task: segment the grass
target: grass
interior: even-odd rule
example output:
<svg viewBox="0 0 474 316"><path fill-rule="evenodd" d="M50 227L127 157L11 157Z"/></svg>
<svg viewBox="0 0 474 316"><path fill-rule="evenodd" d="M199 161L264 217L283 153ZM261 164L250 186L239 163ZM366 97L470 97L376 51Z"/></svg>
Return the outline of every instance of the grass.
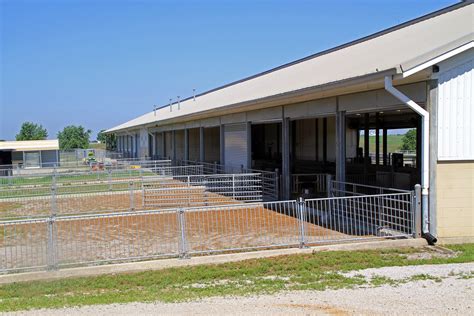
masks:
<svg viewBox="0 0 474 316"><path fill-rule="evenodd" d="M392 153L397 151L401 149L403 135L387 135L387 144L388 152ZM369 150L371 153L375 153L375 143L376 137L374 136L369 136ZM359 146L362 147L364 146L364 136L361 136ZM380 134L380 152L382 152L382 134Z"/></svg>
<svg viewBox="0 0 474 316"><path fill-rule="evenodd" d="M378 278L367 280L360 276L347 277L339 273L362 269L392 266L474 262L474 244L448 246L457 253L452 257L431 257L431 259L410 259L409 255L421 250L411 248L392 250L378 250L343 252L322 252L304 255L292 255L261 259L256 259L224 264L174 268L164 270L127 274L109 275L49 281L41 281L4 285L0 286L0 311L10 311L30 309L117 303L162 301L167 302L177 302L215 296L273 293L285 290L298 290L309 289L318 290L348 288L364 285L376 286L395 283L390 279ZM432 278L426 275L413 276L414 280L431 280Z"/></svg>
<svg viewBox="0 0 474 316"><path fill-rule="evenodd" d="M58 186L57 195L76 193L99 192L105 192L109 191L109 185L105 182L109 180L106 172L95 173L93 172L74 175L58 175L56 182ZM48 176L26 177L14 178L10 184L6 183L0 183L0 199L26 197L51 195L52 176ZM113 171L111 180L137 179L141 176L154 176L155 174L149 171L129 170L121 172ZM113 191L127 189L128 182L112 183ZM103 181L99 184L97 181Z"/></svg>

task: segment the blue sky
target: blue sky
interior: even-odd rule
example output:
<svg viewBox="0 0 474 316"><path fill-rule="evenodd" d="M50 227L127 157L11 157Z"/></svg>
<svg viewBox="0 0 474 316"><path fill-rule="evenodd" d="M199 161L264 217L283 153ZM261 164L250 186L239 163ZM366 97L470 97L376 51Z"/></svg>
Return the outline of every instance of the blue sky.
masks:
<svg viewBox="0 0 474 316"><path fill-rule="evenodd" d="M113 126L152 110L154 104L162 105L179 95L183 98L191 95L194 87L198 93L209 89L375 32L452 4L458 1L437 0L289 1L198 1L50 0L0 0L0 41L1 45L0 66L0 139L13 139L23 121L31 121L42 124L48 130L50 138L54 138L59 130L70 124L77 124L93 130L93 140L99 130Z"/></svg>

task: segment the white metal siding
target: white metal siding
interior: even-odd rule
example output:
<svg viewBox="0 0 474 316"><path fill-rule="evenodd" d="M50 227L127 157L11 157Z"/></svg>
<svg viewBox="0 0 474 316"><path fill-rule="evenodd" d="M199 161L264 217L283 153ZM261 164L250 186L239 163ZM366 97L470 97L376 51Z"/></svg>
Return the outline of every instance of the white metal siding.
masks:
<svg viewBox="0 0 474 316"><path fill-rule="evenodd" d="M225 155L224 153L225 161L225 165L236 166L242 166L247 167L248 156L247 135L247 127L245 123L241 124L225 125Z"/></svg>
<svg viewBox="0 0 474 316"><path fill-rule="evenodd" d="M472 49L440 64L440 71L438 75L439 90L438 93L438 160L470 160L474 159L474 111L473 106L474 82L473 78L474 50Z"/></svg>

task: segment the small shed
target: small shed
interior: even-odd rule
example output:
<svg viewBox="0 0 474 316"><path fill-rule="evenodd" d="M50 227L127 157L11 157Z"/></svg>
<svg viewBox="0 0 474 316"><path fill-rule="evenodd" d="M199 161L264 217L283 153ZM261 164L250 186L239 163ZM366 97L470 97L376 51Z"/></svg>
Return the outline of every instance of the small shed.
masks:
<svg viewBox="0 0 474 316"><path fill-rule="evenodd" d="M53 167L59 163L59 143L57 139L52 140L43 140L21 141L6 141L0 142L0 165L15 167L30 168Z"/></svg>

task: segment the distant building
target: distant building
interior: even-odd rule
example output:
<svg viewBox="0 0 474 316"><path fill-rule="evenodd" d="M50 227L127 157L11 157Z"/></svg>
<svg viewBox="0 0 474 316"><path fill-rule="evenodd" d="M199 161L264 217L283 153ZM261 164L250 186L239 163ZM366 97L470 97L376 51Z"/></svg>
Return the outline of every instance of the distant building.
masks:
<svg viewBox="0 0 474 316"><path fill-rule="evenodd" d="M5 165L13 167L29 168L52 167L59 163L59 143L57 139L53 140L44 140L22 141L8 141L0 142L0 165Z"/></svg>

